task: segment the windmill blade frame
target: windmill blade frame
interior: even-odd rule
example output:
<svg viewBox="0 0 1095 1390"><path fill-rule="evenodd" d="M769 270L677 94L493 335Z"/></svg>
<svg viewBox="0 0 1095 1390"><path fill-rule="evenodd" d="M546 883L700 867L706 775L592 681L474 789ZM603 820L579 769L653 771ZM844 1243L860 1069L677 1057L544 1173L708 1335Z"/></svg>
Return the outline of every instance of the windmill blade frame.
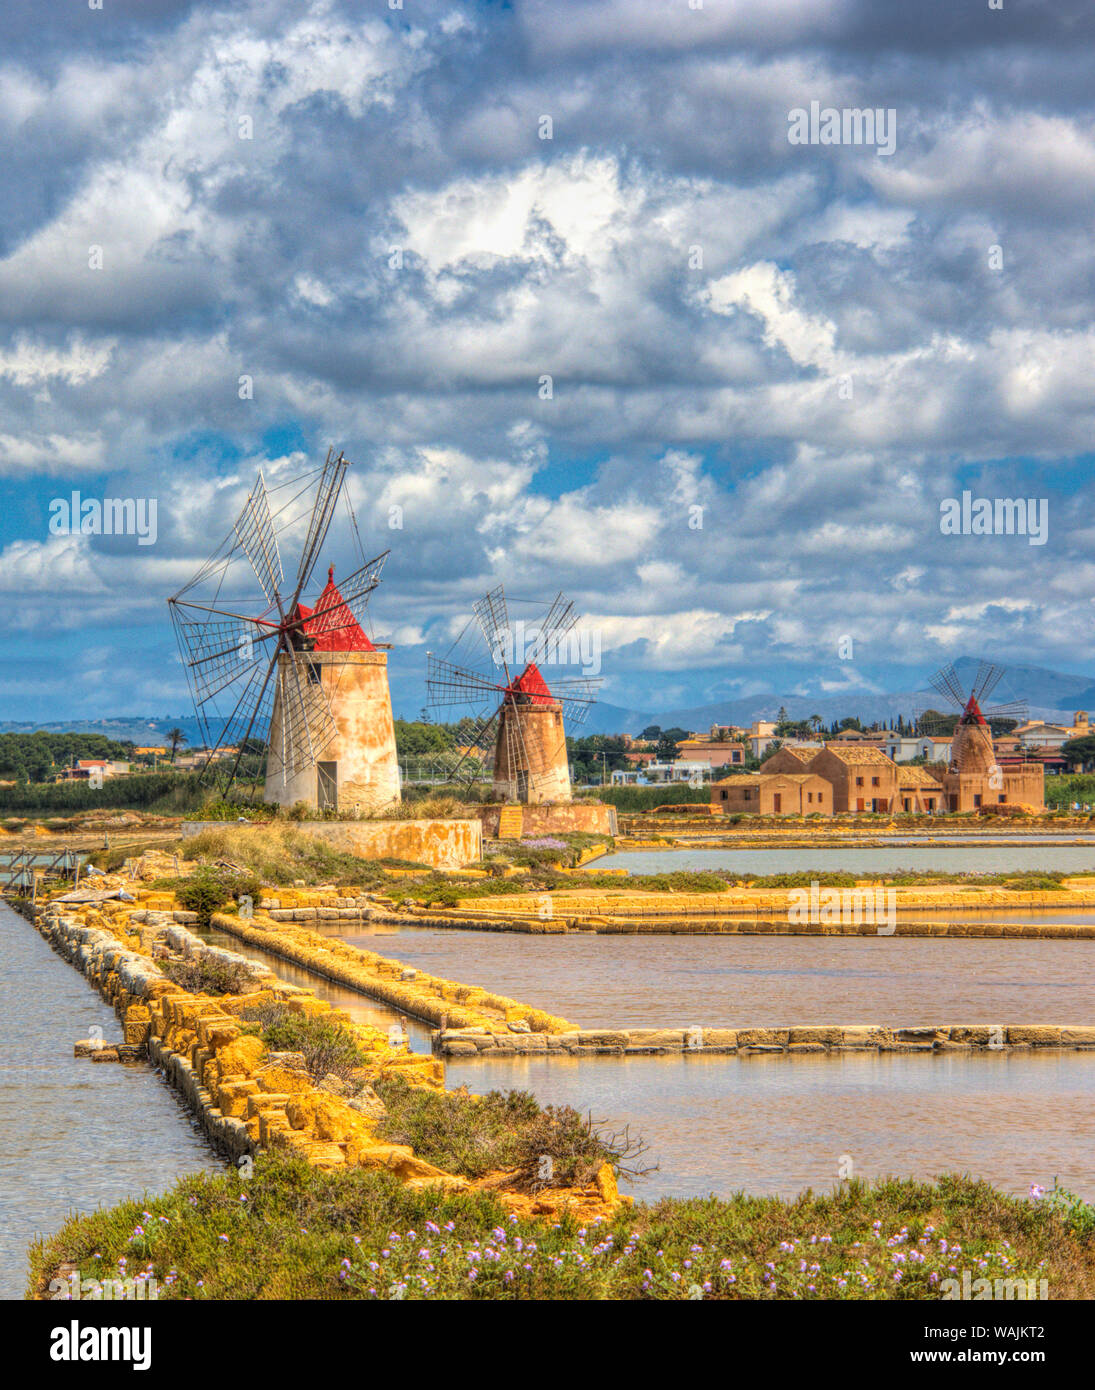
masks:
<svg viewBox="0 0 1095 1390"><path fill-rule="evenodd" d="M475 703L477 696L493 699L505 694L507 687L469 668L458 666L427 652L427 703L431 708L444 709Z"/></svg>
<svg viewBox="0 0 1095 1390"><path fill-rule="evenodd" d="M937 672L929 681L929 685L946 700L950 700L956 707L959 712L964 708L967 698L953 663L949 663Z"/></svg>
<svg viewBox="0 0 1095 1390"><path fill-rule="evenodd" d="M292 600L289 606L290 611L295 607L306 584L309 580L321 547L326 537L349 464L341 451L335 457L333 447L328 452L317 490L316 499L310 520L308 533L302 553Z"/></svg>
<svg viewBox="0 0 1095 1390"><path fill-rule="evenodd" d="M487 646L488 651L495 666L501 666L506 673L506 686L510 684L509 666L505 654L505 645L510 632L508 608L503 585L498 585L473 605L473 612Z"/></svg>
<svg viewBox="0 0 1095 1390"><path fill-rule="evenodd" d="M260 470L257 480L234 526L235 534L249 561L269 604L273 606L280 603L280 591L284 581L284 571L271 517L268 497L263 474Z"/></svg>

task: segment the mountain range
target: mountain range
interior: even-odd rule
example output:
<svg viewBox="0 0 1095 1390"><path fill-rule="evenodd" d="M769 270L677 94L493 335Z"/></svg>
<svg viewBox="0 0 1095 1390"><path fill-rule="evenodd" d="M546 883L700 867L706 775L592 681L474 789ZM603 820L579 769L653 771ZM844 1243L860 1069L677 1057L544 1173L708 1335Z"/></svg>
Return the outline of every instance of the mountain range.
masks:
<svg viewBox="0 0 1095 1390"><path fill-rule="evenodd" d="M826 725L843 717L855 716L864 724L889 724L902 714L907 720L925 707L942 708L941 698L930 688L889 693L847 692L832 697L774 692L681 708L637 710L610 704L596 704L578 733L637 734L652 723L666 729L677 727L703 732L715 723L747 726L757 719L774 719L781 706L793 720L818 715ZM1004 681L988 702L1020 699L1026 701L1032 718L1071 723L1076 709L1095 710L1095 684L1090 677L1071 675L1039 667L1008 664ZM101 733L118 741L132 740L139 745L163 744L168 730L179 726L192 744L201 736L194 716L160 717L121 716L97 720L77 719L44 722L0 721L0 732L64 732ZM980 666L978 658L962 657L953 662L963 689L970 689Z"/></svg>

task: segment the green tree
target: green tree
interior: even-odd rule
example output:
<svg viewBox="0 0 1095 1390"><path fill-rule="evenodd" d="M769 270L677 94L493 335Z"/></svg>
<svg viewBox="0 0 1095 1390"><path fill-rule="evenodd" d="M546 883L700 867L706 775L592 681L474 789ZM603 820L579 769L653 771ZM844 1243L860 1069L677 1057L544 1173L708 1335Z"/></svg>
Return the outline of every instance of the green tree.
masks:
<svg viewBox="0 0 1095 1390"><path fill-rule="evenodd" d="M1070 767L1079 767L1083 772L1091 771L1095 765L1095 734L1089 734L1068 740L1062 745L1061 752L1066 759Z"/></svg>
<svg viewBox="0 0 1095 1390"><path fill-rule="evenodd" d="M175 727L167 732L166 736L170 744L171 759L173 763L176 759L177 749L180 743L184 743L188 741L187 735L181 728Z"/></svg>

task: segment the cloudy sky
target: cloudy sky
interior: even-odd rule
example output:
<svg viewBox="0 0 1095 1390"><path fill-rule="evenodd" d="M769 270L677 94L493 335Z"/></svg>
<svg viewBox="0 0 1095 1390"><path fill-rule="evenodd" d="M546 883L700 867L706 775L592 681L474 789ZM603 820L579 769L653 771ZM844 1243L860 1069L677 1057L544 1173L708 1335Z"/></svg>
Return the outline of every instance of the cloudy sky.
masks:
<svg viewBox="0 0 1095 1390"><path fill-rule="evenodd" d="M351 496L366 551L393 550L371 610L375 637L388 640L397 713L421 707L425 649L444 650L479 594L498 583L531 599L566 590L602 641L605 701L653 710L773 689L824 694L916 686L942 661L966 652L1089 674L1095 573L1089 479L1093 446L1095 129L1090 71L1095 12L1084 0L894 6L855 0L517 0L510 4L367 0L103 0L102 9L7 0L0 23L0 621L0 719L185 713L189 705L165 604L222 538L260 467L274 484L313 468L334 442L353 460ZM1048 499L1049 537L941 535L940 502L962 494ZM50 503L71 495L155 499L157 540L50 533ZM896 146L789 143L789 112L821 107L894 112ZM340 514L322 564L352 565L348 520Z"/></svg>

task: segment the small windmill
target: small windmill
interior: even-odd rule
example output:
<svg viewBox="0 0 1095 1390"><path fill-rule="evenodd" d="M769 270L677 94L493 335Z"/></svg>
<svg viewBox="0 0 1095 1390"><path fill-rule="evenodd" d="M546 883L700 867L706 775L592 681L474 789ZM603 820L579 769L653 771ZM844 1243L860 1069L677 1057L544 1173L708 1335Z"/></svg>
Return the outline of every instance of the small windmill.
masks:
<svg viewBox="0 0 1095 1390"><path fill-rule="evenodd" d="M430 707L449 716L459 708L472 719L470 736L444 779L469 787L489 763L492 767L493 790L505 800L531 804L549 801L569 801L571 793L564 716L572 728L582 723L593 705L600 679L592 676L559 677L548 684L540 668L549 662L564 665L572 655L578 616L572 603L559 593L531 633L523 618L511 626L506 596L501 584L473 605L474 615L445 659L427 652L427 699ZM485 644L488 659L472 666L450 660L475 624Z"/></svg>
<svg viewBox="0 0 1095 1390"><path fill-rule="evenodd" d="M219 548L189 583L168 601L202 736L209 753L202 771L228 787L240 779L257 786L266 750L264 799L288 805L302 800L321 808L349 803L371 809L398 799L399 789L385 654L367 638L362 626L369 595L377 587L388 552L366 562L336 587L333 566L313 608L302 602L341 496L345 496L359 550L360 538L343 484L350 461L330 450L322 469L268 490L261 472L238 518ZM279 542L298 529L307 516L307 529L291 589L286 589ZM238 584L245 591L243 597L225 597Z"/></svg>
<svg viewBox="0 0 1095 1390"><path fill-rule="evenodd" d="M1015 700L990 706L985 704L1005 675L1004 667L981 661L968 693L952 663L944 666L928 683L958 713L957 723L954 730L950 762L951 769L960 772L980 772L995 767L991 721L1008 719L1020 724L1027 719L1029 711L1026 701ZM951 719L934 712L921 711L917 719L919 733L929 736L942 734Z"/></svg>

